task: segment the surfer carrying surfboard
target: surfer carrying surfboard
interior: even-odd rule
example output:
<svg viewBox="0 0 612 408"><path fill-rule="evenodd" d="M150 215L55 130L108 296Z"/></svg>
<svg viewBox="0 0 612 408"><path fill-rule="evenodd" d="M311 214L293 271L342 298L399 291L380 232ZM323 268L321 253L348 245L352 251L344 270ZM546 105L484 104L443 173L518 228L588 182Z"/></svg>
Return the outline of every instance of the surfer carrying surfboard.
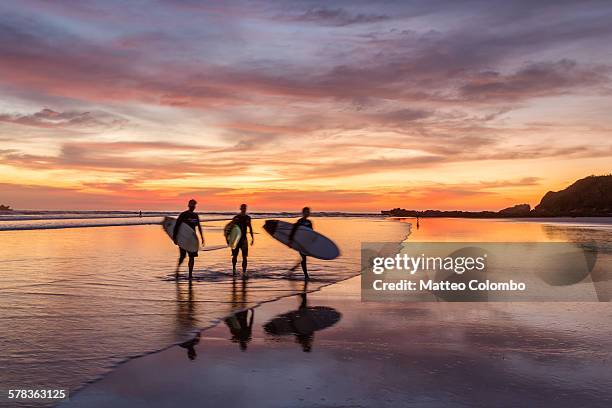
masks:
<svg viewBox="0 0 612 408"><path fill-rule="evenodd" d="M197 228L200 234L202 245L204 245L204 238L200 222L199 215L194 212L198 201L191 199L188 203L188 209L180 214L176 221L174 228L172 237L175 244L178 245L177 236L181 223L185 224L195 231L197 226ZM192 280L192 276L195 259L198 255L198 251L191 252L179 247L179 256L177 268L177 277L179 268L187 255L189 255L188 268L189 266L189 280Z"/></svg>
<svg viewBox="0 0 612 408"><path fill-rule="evenodd" d="M312 222L308 219L310 215L310 208L305 206L302 210L302 217L294 224L289 237L289 246L292 246L294 237L299 227L302 226L308 228L312 230L313 226ZM301 267L304 274L305 280L309 280L309 276L307 270L307 255L300 251L301 261Z"/></svg>
<svg viewBox="0 0 612 408"><path fill-rule="evenodd" d="M240 229L241 234L240 239L236 245L232 250L232 258L233 274L236 274L236 265L239 252L242 252L242 272L245 277L247 273L248 244L247 237L247 228L249 229L251 240L251 245L254 245L254 237L251 222L251 218L247 213L247 204L241 204L240 209L240 213L233 217L232 222L233 225L237 225Z"/></svg>

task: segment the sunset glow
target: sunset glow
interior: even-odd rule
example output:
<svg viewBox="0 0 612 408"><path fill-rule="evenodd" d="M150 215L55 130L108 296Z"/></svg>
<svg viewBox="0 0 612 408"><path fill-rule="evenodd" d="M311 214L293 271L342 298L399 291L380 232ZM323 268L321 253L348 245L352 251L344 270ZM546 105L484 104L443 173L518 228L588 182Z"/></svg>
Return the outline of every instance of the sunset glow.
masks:
<svg viewBox="0 0 612 408"><path fill-rule="evenodd" d="M560 189L586 175L609 173L612 153L612 70L612 5L602 2L558 2L440 2L284 2L270 1L205 3L193 1L128 2L100 1L51 2L28 0L0 4L0 202L19 209L173 209L182 207L186 198L197 197L203 211L234 209L244 201L254 210L296 210L307 204L318 210L375 211L387 208L493 210L524 202L535 205L546 191Z"/></svg>

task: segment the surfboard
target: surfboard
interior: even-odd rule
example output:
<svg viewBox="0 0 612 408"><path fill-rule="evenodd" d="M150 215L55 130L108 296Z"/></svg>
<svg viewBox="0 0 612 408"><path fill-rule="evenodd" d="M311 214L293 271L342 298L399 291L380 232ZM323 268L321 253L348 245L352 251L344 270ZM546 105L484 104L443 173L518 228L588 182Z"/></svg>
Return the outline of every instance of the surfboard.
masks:
<svg viewBox="0 0 612 408"><path fill-rule="evenodd" d="M199 250L200 244L197 236L195 231L184 223L180 225L177 235L177 240L178 246L184 249L189 252L196 252ZM163 228L171 240L173 236L174 228L176 224L176 219L172 217L164 217L162 224Z"/></svg>
<svg viewBox="0 0 612 408"><path fill-rule="evenodd" d="M230 222L224 228L224 232L225 238L227 243L230 248L235 249L240 241L242 235L240 227L234 223Z"/></svg>
<svg viewBox="0 0 612 408"><path fill-rule="evenodd" d="M325 329L334 325L341 319L341 314L336 310L330 307L320 306L316 306L298 309L275 317L264 325L264 329L266 333L279 336L294 334L302 335Z"/></svg>
<svg viewBox="0 0 612 408"><path fill-rule="evenodd" d="M306 255L325 260L329 260L337 258L340 254L339 248L333 241L321 234L309 228L303 226L299 226L294 236L293 242L289 245L289 237L294 224L278 220L265 220L264 229L274 238L293 249Z"/></svg>

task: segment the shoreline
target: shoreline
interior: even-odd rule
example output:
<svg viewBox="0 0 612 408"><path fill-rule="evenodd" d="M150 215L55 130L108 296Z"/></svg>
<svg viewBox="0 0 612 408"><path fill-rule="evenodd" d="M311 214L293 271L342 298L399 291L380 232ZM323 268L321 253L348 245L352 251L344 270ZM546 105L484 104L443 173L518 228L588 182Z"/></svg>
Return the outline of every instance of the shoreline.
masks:
<svg viewBox="0 0 612 408"><path fill-rule="evenodd" d="M72 218L46 218L0 219L0 232L51 230L90 228L155 225L161 224L161 216L143 215L143 217L94 217ZM538 223L552 225L556 224L560 225L582 227L593 227L612 228L612 216L608 217L496 217L489 218L485 217L463 217L442 216L438 217L419 217L419 220L438 219L481 221L492 221L526 223ZM367 215L325 215L321 218L367 218L389 220L403 220L408 219L413 220L418 218L411 216L386 216L377 214ZM80 220L86 222L108 219L122 219L126 222L109 222L98 224L61 224L61 222ZM17 222L21 223L28 222L46 222L57 222L59 225L3 225L4 223ZM231 218L218 218L201 221L204 224L227 220ZM254 215L252 219L261 219L268 218L268 215ZM277 214L270 215L281 218L287 217Z"/></svg>

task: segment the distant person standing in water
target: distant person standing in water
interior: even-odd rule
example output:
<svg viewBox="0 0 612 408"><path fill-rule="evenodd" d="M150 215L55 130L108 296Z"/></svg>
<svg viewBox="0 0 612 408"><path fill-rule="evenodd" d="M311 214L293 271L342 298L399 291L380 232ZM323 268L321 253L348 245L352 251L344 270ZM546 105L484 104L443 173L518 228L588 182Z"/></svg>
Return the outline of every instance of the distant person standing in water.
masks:
<svg viewBox="0 0 612 408"><path fill-rule="evenodd" d="M313 223L308 219L310 215L310 208L305 206L302 210L302 217L294 224L291 232L289 238L289 244L292 245L293 241L297 229L301 226L308 228L313 229ZM304 274L305 280L309 280L309 277L307 269L307 257L304 253L300 252L301 260L301 267Z"/></svg>
<svg viewBox="0 0 612 408"><path fill-rule="evenodd" d="M254 237L251 222L251 217L247 213L247 204L241 204L240 209L240 213L235 216L232 220L232 223L240 228L241 233L241 237L235 249L232 249L232 258L233 274L236 274L236 267L238 255L241 250L242 253L242 273L246 278L247 270L248 247L247 232L248 227L251 238L251 245L254 245Z"/></svg>
<svg viewBox="0 0 612 408"><path fill-rule="evenodd" d="M197 226L201 238L202 246L204 243L204 239L199 217L195 210L197 204L196 200L192 199L188 201L188 209L180 214L176 222L173 232L173 242L178 245L177 240L177 235L181 224L184 223L195 231ZM192 252L188 252L182 248L179 247L180 254L176 272L176 278L178 279L179 268L187 255L189 255L189 260L188 264L189 270L189 280L192 280L192 276L195 259L198 255L198 251Z"/></svg>

